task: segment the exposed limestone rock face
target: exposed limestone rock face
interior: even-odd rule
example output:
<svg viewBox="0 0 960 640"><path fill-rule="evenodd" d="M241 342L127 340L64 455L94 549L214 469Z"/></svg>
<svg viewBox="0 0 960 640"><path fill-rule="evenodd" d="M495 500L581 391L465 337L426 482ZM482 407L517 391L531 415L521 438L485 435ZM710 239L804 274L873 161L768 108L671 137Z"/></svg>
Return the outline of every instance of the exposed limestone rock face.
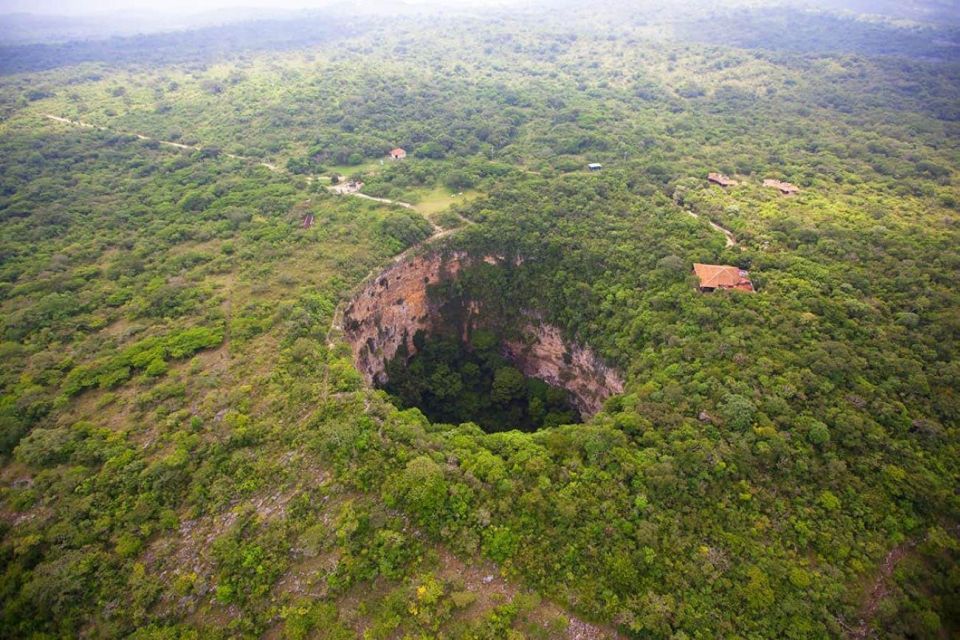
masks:
<svg viewBox="0 0 960 640"><path fill-rule="evenodd" d="M412 338L421 329L429 333L438 319L438 309L433 308L427 292L428 286L456 276L462 268L466 255L433 253L423 256L413 256L393 264L368 283L351 302L344 312L343 327L345 337L352 347L356 366L368 384L385 382L385 364L392 359L405 341L412 356L416 350Z"/></svg>
<svg viewBox="0 0 960 640"><path fill-rule="evenodd" d="M345 337L351 345L356 366L369 385L386 383L385 367L405 342L411 357L417 351L412 338L417 331L435 332L443 321L438 302L430 299L427 287L456 277L474 259L462 252L408 257L395 263L365 285L345 309L342 324ZM575 405L585 418L599 411L606 397L623 391L623 381L618 371L608 366L589 348L564 341L559 329L531 315L531 319L521 330L521 338L503 343L504 354L527 376L540 379L569 392ZM478 301L468 301L464 326L457 329L466 342L471 329L481 322L482 310ZM503 262L500 256L483 256L482 261L492 264Z"/></svg>
<svg viewBox="0 0 960 640"><path fill-rule="evenodd" d="M624 382L619 372L606 364L590 349L575 343L568 343L563 340L560 330L556 327L536 320L522 328L522 340L504 342L505 353L525 376L541 379L551 385L565 389L571 394L575 405L583 416L592 416L602 408L603 403L610 395L623 392Z"/></svg>

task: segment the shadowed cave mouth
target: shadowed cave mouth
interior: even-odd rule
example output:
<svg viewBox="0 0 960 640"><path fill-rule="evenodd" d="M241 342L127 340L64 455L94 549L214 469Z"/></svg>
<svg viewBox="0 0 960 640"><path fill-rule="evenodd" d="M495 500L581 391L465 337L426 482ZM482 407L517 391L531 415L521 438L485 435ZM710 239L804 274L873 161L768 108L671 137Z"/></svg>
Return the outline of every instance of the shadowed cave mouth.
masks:
<svg viewBox="0 0 960 640"><path fill-rule="evenodd" d="M541 428L582 422L579 410L574 406L567 391L536 378L526 376L505 356L502 342L493 331L477 330L471 335L469 344L450 332L438 332L427 335L422 329L411 338L416 354L411 356L407 344L402 344L393 359L386 364L386 381L378 385L389 393L395 404L401 408L418 407L433 422L452 423L475 422L488 433L516 429L531 431Z"/></svg>
<svg viewBox="0 0 960 640"><path fill-rule="evenodd" d="M497 256L473 257L464 252L448 251L403 258L369 281L344 309L343 334L352 347L355 365L369 384L386 390L401 408L418 407L431 421L455 424L472 421L488 432L518 429L528 431L564 424L578 423L596 413L610 394L623 392L622 377L587 347L565 339L560 330L529 309L508 309L501 293L504 280L523 263Z"/></svg>

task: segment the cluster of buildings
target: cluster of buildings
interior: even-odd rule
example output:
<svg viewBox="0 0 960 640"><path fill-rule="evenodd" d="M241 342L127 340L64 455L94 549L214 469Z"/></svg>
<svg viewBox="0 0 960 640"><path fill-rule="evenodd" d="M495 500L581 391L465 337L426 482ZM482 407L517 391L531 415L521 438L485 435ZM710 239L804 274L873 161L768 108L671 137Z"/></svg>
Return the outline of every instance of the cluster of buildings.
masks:
<svg viewBox="0 0 960 640"><path fill-rule="evenodd" d="M730 289L749 292L755 292L748 272L735 266L694 263L693 268L695 274L699 280L699 289L703 292ZM767 179L763 181L764 186L776 188L786 195L792 195L799 192L799 188L792 184L772 179ZM724 187L729 187L739 185L737 181L717 172L710 172L707 176L708 182ZM334 190L341 193L350 193L359 191L363 184L357 180L339 184ZM388 157L392 160L404 160L408 153L403 149L398 147L389 152ZM591 163L587 165L590 171L599 171L603 166L599 163Z"/></svg>
<svg viewBox="0 0 960 640"><path fill-rule="evenodd" d="M703 292L710 292L718 290L730 289L749 292L755 291L748 272L736 266L694 263L693 270L699 281L699 289ZM738 182L719 172L710 172L707 176L708 181L721 187L727 187L738 186ZM775 187L788 196L799 192L799 188L791 184L770 179L763 181L764 186Z"/></svg>
<svg viewBox="0 0 960 640"><path fill-rule="evenodd" d="M340 194L348 194L360 192L364 184L362 181L356 180L343 181L341 177L341 182L332 187L332 192Z"/></svg>
<svg viewBox="0 0 960 640"><path fill-rule="evenodd" d="M766 187L775 188L785 195L794 195L800 192L799 187L790 183L774 179L765 179L762 184ZM711 183L724 187L737 186L739 183L725 175L717 172L709 172L706 179Z"/></svg>

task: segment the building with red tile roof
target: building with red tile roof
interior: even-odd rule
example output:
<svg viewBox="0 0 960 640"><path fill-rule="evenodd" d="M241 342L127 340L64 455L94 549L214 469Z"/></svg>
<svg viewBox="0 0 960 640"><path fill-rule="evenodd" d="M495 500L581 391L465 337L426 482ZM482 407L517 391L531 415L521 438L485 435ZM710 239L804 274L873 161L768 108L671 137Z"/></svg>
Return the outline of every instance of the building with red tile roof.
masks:
<svg viewBox="0 0 960 640"><path fill-rule="evenodd" d="M735 266L694 263L694 271L700 282L699 287L701 291L713 291L717 289L734 289L752 292L754 291L748 272Z"/></svg>
<svg viewBox="0 0 960 640"><path fill-rule="evenodd" d="M785 195L792 195L799 193L800 189L797 186L787 182L783 182L775 179L765 179L763 182L763 186L775 188Z"/></svg>
<svg viewBox="0 0 960 640"><path fill-rule="evenodd" d="M723 187L735 186L739 183L722 174L714 172L710 172L707 177L708 181Z"/></svg>

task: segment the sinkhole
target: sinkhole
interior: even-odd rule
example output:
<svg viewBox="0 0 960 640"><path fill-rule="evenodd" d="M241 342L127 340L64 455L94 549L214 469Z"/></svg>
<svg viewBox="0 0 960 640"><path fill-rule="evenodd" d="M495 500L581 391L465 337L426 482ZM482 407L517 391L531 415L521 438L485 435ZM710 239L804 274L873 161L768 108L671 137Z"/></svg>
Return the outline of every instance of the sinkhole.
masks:
<svg viewBox="0 0 960 640"><path fill-rule="evenodd" d="M386 366L384 380L379 386L388 392L400 408L418 407L433 422L457 424L465 422L474 422L487 432L511 430L534 431L540 428L582 422L580 412L572 402L567 391L537 378L525 376L509 358L498 335L488 330L478 329L471 333L469 342L450 332L442 330L428 335L420 329L412 338L413 356L407 344L403 343Z"/></svg>
<svg viewBox="0 0 960 640"><path fill-rule="evenodd" d="M534 309L515 309L505 313L495 285L508 271L522 268L522 261L492 255L478 256L449 250L402 257L365 283L344 308L340 326L352 350L355 365L368 384L386 390L400 407L419 407L431 421L451 423L474 422L489 432L513 429L531 430L590 419L610 395L623 391L623 377L587 347L565 339L560 329L544 321Z"/></svg>

